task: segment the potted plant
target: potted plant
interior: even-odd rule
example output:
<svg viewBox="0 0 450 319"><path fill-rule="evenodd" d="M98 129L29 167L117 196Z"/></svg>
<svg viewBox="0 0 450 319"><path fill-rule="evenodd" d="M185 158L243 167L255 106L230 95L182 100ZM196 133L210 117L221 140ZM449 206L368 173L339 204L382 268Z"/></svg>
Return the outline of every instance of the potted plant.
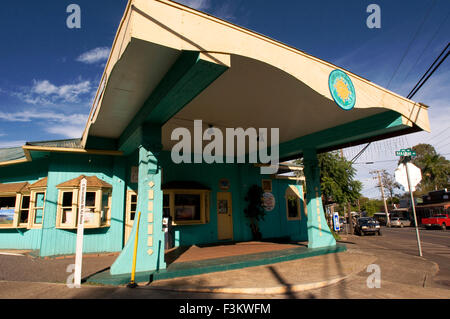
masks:
<svg viewBox="0 0 450 319"><path fill-rule="evenodd" d="M247 208L244 209L245 216L249 219L253 238L253 240L262 240L262 235L259 229L258 222L260 219L264 220L265 212L263 204L263 191L261 187L257 185L252 185L249 189L245 199L248 203Z"/></svg>

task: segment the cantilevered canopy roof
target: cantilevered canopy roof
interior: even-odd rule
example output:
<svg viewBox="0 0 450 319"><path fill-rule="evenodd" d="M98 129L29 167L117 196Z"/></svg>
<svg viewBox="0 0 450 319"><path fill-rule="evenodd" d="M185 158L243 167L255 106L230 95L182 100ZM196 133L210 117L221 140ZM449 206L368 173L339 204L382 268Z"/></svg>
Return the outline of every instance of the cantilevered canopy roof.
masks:
<svg viewBox="0 0 450 319"><path fill-rule="evenodd" d="M174 128L185 127L193 133L193 120L203 120L204 129L213 126L225 132L225 128L279 128L280 156L282 160L299 156L305 148L315 148L318 153L423 130L430 131L427 106L406 99L350 72L284 44L244 28L168 0L130 0L120 23L102 79L81 140L48 145L30 144L23 147L24 153L5 154L11 164L45 156L46 152L67 152L118 155L126 154L135 150L144 133L143 127L162 127L162 142L164 150L170 150L175 141L171 141L171 134ZM345 110L339 107L330 93L329 80L331 72L337 69L344 71L353 83L356 101L353 109ZM157 131L146 130L152 134L161 134Z"/></svg>
<svg viewBox="0 0 450 319"><path fill-rule="evenodd" d="M86 146L92 138L104 138L116 140L118 148L125 151L129 150L143 122L162 124L162 142L165 150L169 150L174 143L169 139L173 128L186 127L192 131L194 120L202 120L205 127L212 126L222 129L228 128L280 128L281 156L299 155L304 147L312 147L324 151L421 130L429 131L427 107L411 101L344 70L353 83L356 95L356 104L351 111L342 110L333 100L328 83L330 73L338 67L291 47L256 33L211 16L167 0L131 0L128 4L116 36L100 87L81 142Z"/></svg>

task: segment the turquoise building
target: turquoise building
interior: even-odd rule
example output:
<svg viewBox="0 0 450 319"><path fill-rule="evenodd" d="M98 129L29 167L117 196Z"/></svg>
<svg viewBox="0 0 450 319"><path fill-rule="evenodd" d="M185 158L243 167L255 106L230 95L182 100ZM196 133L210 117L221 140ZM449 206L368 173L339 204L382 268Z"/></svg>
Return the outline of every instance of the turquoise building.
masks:
<svg viewBox="0 0 450 319"><path fill-rule="evenodd" d="M397 95L345 70L267 37L168 0L130 0L120 23L102 79L83 134L79 139L27 143L22 147L0 150L0 249L18 249L37 250L40 257L75 254L80 181L87 179L84 253L121 252L110 270L111 274L130 273L134 241L138 238L137 272L165 268L164 251L166 247L250 240L254 239L245 211L247 207L246 195L253 184L263 188L267 215L258 224L262 239L287 238L293 241L307 241L310 248L334 246L336 243L326 223L321 197L317 154L350 146L429 129L427 107ZM276 154L279 160L275 163L259 159L259 164L250 161L253 150L248 144L236 151L230 161L224 146L230 141L228 135L214 153L224 160L211 163L194 159L209 145L208 134L215 129L225 132L227 128L258 129L257 145L265 145L266 154ZM178 141L172 132L181 127L193 137L188 157L195 160L190 163L173 161L172 152ZM304 179L280 174L300 170L296 165L278 164L302 156ZM279 136L261 134L261 129L278 128ZM273 173L261 173L261 168L279 166ZM199 130L202 137L199 145L194 139ZM169 225L171 236L166 236L165 225ZM194 123L199 120L204 124L196 128ZM268 140L278 142L267 147Z"/></svg>

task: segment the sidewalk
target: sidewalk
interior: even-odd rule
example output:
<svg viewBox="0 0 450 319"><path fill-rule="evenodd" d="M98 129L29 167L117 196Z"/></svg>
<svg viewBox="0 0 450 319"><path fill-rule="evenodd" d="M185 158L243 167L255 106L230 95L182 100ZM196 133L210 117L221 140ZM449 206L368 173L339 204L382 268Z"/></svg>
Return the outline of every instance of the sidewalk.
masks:
<svg viewBox="0 0 450 319"><path fill-rule="evenodd" d="M159 280L151 283L147 287L152 289L188 292L249 294L256 295L283 294L320 288L337 283L361 271L365 270L367 266L376 260L376 256L347 251L272 264L208 274L164 280Z"/></svg>
<svg viewBox="0 0 450 319"><path fill-rule="evenodd" d="M450 298L450 290L432 286L429 281L439 270L438 265L423 258L409 255L379 247L370 241L352 236L348 236L339 243L346 245L347 251L254 266L250 267L154 281L150 283L142 281L136 289L125 288L125 284L112 286L86 283L79 289L71 289L62 283L53 283L31 282L37 280L17 280L0 279L0 298L158 298L334 298ZM49 274L56 269L64 270L62 265L71 263L71 259L53 260L44 260L36 259L32 265L37 265L39 270L47 269L45 273ZM381 268L381 289L370 289L367 285L367 280L371 273L367 272L367 265L376 264ZM86 258L87 265L84 269L95 270L102 267L102 263L114 260L115 256L103 256L95 258ZM32 271L26 276L45 279L43 275ZM188 263L188 255L177 264L182 265ZM7 256L16 259L16 268L21 258L31 258L25 257ZM0 258L0 268L5 265ZM226 258L242 258L237 255ZM23 270L30 266L21 265ZM260 252L264 254L271 254L274 252ZM69 275L63 271L64 276Z"/></svg>

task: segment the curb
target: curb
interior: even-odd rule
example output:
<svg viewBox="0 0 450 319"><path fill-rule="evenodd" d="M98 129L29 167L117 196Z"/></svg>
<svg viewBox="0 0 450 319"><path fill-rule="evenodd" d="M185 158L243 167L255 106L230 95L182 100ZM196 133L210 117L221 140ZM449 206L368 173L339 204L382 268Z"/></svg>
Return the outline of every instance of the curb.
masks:
<svg viewBox="0 0 450 319"><path fill-rule="evenodd" d="M302 292L315 289L324 288L324 287L338 283L348 278L353 275L353 273L346 276L323 281L302 284L282 286L266 288L213 288L215 287L207 288L208 287L200 288L202 287L195 288L177 288L166 286L156 286L154 287L150 286L147 289L168 291L181 292L214 293L237 294L261 295L284 294L295 292Z"/></svg>

